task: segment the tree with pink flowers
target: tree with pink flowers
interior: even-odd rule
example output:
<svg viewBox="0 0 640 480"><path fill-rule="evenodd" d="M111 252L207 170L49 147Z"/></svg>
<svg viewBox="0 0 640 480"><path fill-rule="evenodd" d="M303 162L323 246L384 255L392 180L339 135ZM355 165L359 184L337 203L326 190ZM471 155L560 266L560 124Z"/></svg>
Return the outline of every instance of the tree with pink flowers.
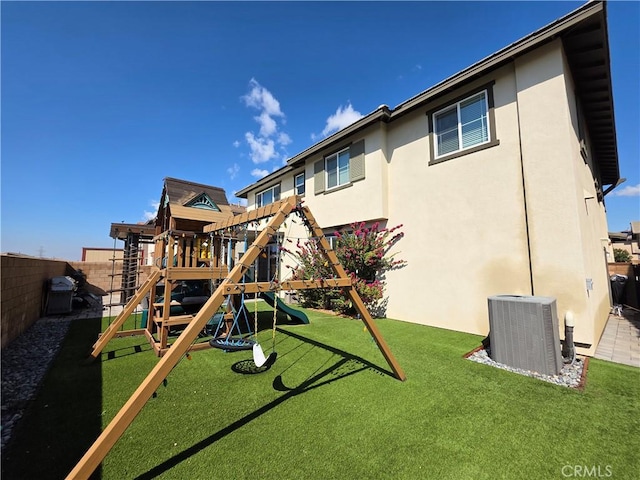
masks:
<svg viewBox="0 0 640 480"><path fill-rule="evenodd" d="M370 312L377 315L383 314L384 306L385 272L402 267L406 262L398 259L389 251L405 234L400 231L402 224L392 228L380 228L379 221L368 227L364 222L359 222L334 233L336 238L335 252L342 266L350 277L358 293ZM302 242L298 240L297 251L293 254L299 263L293 270L293 279L324 279L333 278L334 274L323 252L319 240L314 238ZM330 309L345 314L353 314L355 311L344 289L300 290L303 307Z"/></svg>

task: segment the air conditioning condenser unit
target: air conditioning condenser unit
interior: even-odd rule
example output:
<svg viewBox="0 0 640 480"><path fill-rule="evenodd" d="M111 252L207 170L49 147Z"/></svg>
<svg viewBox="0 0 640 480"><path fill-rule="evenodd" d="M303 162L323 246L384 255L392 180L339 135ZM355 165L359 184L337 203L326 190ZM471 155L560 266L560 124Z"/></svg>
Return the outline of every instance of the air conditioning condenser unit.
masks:
<svg viewBox="0 0 640 480"><path fill-rule="evenodd" d="M531 296L497 295L488 298L490 333L490 356L494 361L513 367L549 375L555 375L559 373L563 365L558 327L556 299L551 297Z"/></svg>

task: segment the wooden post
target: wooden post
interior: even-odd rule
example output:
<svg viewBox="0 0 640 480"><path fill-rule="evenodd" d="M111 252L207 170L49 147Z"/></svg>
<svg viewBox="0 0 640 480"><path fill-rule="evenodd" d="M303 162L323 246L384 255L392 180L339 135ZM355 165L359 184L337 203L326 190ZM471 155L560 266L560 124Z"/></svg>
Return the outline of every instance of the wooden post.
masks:
<svg viewBox="0 0 640 480"><path fill-rule="evenodd" d="M352 285L346 289L349 296L366 327L374 339L384 357L398 379L402 381L406 381L406 376L399 364L393 355L359 295ZM301 213L306 220L307 226L311 231L314 237L318 238L320 243L322 253L336 275L340 278L350 278L340 263L335 253L326 239L322 230L308 208L303 206Z"/></svg>
<svg viewBox="0 0 640 480"><path fill-rule="evenodd" d="M144 297L156 284L161 275L160 269L152 272L152 273L129 301L121 312L95 343L89 356L89 360L94 360L101 352L107 344L114 336ZM153 300L153 294L151 294L151 304ZM152 312L150 307L149 314ZM148 317L148 322L151 320Z"/></svg>

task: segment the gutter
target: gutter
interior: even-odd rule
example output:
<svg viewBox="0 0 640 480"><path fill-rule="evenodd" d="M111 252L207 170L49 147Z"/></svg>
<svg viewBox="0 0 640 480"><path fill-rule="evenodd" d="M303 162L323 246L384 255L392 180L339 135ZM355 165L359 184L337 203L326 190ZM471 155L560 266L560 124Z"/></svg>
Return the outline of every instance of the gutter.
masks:
<svg viewBox="0 0 640 480"><path fill-rule="evenodd" d="M602 196L604 197L609 193L619 186L627 180L626 178L619 178L616 183L609 186L608 188L603 191Z"/></svg>

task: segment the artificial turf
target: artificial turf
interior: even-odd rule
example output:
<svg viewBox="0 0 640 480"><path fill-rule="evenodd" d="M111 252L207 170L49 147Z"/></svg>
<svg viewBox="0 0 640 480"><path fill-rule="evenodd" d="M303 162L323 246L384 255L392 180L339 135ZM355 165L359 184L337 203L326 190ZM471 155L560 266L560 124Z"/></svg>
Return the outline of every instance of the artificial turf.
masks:
<svg viewBox="0 0 640 480"><path fill-rule="evenodd" d="M618 479L636 478L640 467L640 369L591 359L584 392L558 386L465 360L463 355L480 344L481 337L386 319L377 320L379 328L407 375L406 383L394 379L374 342L359 321L308 311L310 326L279 325L276 334L277 361L267 372L250 374L251 352L198 351L179 363L107 456L95 478L116 479L247 479L422 479L528 479L565 478L567 473L595 472ZM88 366L79 362L101 327L99 320L75 321L35 401L24 418L1 464L4 479L64 478L158 360L142 337L116 338L109 343L98 362ZM271 347L271 332L265 319L258 339L268 354Z"/></svg>

